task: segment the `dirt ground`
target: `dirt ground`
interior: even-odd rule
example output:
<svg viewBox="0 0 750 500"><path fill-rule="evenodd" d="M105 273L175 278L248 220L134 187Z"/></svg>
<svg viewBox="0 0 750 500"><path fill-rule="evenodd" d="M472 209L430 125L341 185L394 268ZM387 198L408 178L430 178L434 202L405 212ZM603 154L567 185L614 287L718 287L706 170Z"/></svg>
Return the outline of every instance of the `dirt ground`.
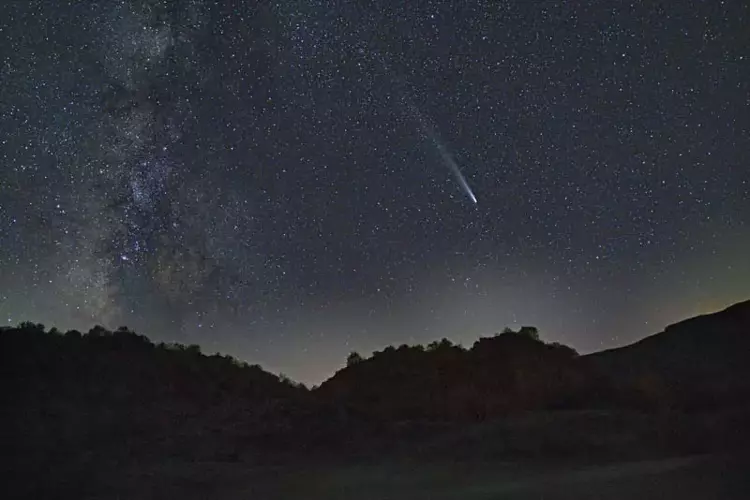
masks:
<svg viewBox="0 0 750 500"><path fill-rule="evenodd" d="M502 463L384 463L372 465L321 465L260 467L237 463L179 463L134 467L98 477L75 474L63 481L40 483L26 492L27 498L83 498L107 500L176 498L182 500L213 499L217 500L264 499L364 499L488 499L585 499L691 500L696 499L750 499L750 477L746 473L749 463L730 456L699 456L693 457L612 464L599 466L541 465Z"/></svg>

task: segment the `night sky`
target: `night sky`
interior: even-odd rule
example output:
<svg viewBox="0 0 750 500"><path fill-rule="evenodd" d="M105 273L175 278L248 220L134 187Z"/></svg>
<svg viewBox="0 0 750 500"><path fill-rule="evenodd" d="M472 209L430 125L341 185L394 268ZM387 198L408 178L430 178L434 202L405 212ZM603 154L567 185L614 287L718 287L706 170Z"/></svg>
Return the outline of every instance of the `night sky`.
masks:
<svg viewBox="0 0 750 500"><path fill-rule="evenodd" d="M276 3L192 1L53 2L48 0L5 2L0 9L0 324L30 320L63 329L126 325L156 340L201 344L205 352L221 351L313 384L338 370L352 349L366 355L389 344L426 343L443 337L467 345L506 326L536 325L544 340L564 342L583 352L630 343L684 317L715 310L750 296L750 5L746 1L620 2L285 1Z"/></svg>

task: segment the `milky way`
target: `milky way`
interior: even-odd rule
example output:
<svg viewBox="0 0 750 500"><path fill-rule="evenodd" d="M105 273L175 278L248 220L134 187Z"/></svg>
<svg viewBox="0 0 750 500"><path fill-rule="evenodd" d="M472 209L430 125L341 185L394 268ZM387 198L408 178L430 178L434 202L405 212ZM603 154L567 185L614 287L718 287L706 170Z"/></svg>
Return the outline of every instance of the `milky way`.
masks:
<svg viewBox="0 0 750 500"><path fill-rule="evenodd" d="M543 336L588 351L635 340L683 317L712 310L750 296L750 61L746 34L750 13L747 2L683 2L673 5L606 5L599 2L283 2L279 3L135 0L76 2L10 2L0 19L0 324L31 320L66 328L127 325L157 340L196 342L307 381L319 381L342 364L350 350L369 351L391 343L428 342L444 336L469 344L480 335L523 324L538 325Z"/></svg>

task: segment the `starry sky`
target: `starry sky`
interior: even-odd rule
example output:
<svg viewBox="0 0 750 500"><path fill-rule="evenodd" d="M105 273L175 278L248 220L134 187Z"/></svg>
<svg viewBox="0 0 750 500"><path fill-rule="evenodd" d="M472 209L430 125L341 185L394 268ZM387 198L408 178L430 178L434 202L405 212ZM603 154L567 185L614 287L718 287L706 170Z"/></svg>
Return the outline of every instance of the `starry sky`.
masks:
<svg viewBox="0 0 750 500"><path fill-rule="evenodd" d="M750 6L744 1L625 2L427 1L123 1L51 2L30 0L4 3L0 31L0 324L30 320L63 329L126 325L156 340L201 344L205 352L221 351L309 383L318 383L339 368L352 349L368 354L389 344L424 343L444 337L467 345L506 326L537 325L544 340L564 342L584 353L631 342L687 316L708 312L750 297Z"/></svg>

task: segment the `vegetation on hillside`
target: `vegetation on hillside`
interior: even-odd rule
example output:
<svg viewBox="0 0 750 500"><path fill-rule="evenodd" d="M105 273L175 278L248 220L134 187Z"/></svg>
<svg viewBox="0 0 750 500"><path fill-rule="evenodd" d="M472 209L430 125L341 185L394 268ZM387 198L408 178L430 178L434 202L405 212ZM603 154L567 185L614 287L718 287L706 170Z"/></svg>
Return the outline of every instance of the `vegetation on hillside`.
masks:
<svg viewBox="0 0 750 500"><path fill-rule="evenodd" d="M8 437L5 450L17 460L58 461L74 454L142 456L174 455L246 460L248 452L261 458L266 451L296 453L365 449L372 451L390 441L408 443L415 436L430 436L479 424L496 428L494 422L531 413L566 411L645 412L656 416L687 411L722 411L742 407L750 396L750 374L745 363L750 335L750 305L750 301L716 314L684 322L626 348L582 357L565 345L542 342L535 327L525 327L478 339L469 349L444 339L425 346L390 346L367 357L351 352L344 367L314 390L225 355L205 355L197 345L156 343L123 327L111 332L97 325L85 334L75 331L62 332L29 322L0 329L5 408L1 423Z"/></svg>

